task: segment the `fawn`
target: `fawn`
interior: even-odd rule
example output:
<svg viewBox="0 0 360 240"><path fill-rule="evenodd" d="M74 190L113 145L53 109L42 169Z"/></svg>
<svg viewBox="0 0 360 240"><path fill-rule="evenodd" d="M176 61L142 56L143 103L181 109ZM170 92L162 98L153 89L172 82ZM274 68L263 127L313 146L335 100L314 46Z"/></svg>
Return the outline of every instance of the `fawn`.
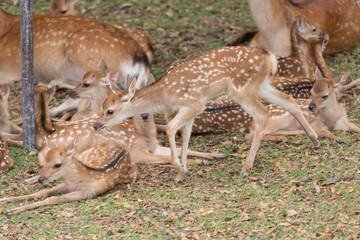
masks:
<svg viewBox="0 0 360 240"><path fill-rule="evenodd" d="M39 198L43 198L57 194L64 194L59 196L54 196L41 201L36 202L6 211L7 216L15 215L25 211L43 206L52 205L62 202L67 202L84 200L93 198L109 190L119 183L133 183L136 179L138 172L136 164L131 161L129 153L120 146L108 143L94 146L76 156L75 155L77 144L77 138L73 147L69 147L70 151L63 147L53 147L47 154L44 161L44 165L37 182L47 184L60 178L63 183L49 189L45 189L35 193L28 195L0 199L0 203L11 202Z"/></svg>
<svg viewBox="0 0 360 240"><path fill-rule="evenodd" d="M272 76L277 71L277 62L275 56L262 49L243 47L222 47L207 52L172 68L159 80L153 84L143 89L137 90L135 80L130 85L128 94L114 93L105 100L102 113L93 127L98 130L102 130L120 122L129 117L146 112L162 111L171 119L167 125L166 133L169 140L173 165L178 172L174 182L182 181L184 174L188 171L186 166L188 145L195 116L199 114L204 110L206 101L225 95L233 97L248 113L254 117L256 125L255 135L242 172L247 173L247 169L251 168L263 134L263 130L266 125L268 114L265 108L261 103L258 96L270 102L279 104L292 114L302 125L315 146L319 146L316 133L312 130L294 101L291 97L275 89L270 83ZM175 136L178 129L181 129L182 143L181 164L178 158L176 150Z"/></svg>
<svg viewBox="0 0 360 240"><path fill-rule="evenodd" d="M150 65L144 51L134 39L126 33L111 25L96 19L87 18L78 16L57 15L37 15L33 16L34 59L34 78L45 85L51 81L49 87L54 86L66 87L71 88L79 82L85 72L95 68L101 59L105 59L108 64L110 69L117 70L121 73L119 77L119 84L125 80L127 75L134 76L144 76L146 80L150 70ZM1 73L0 83L11 82L20 79L20 27L20 20L18 16L13 16L0 9L0 53L0 75Z"/></svg>
<svg viewBox="0 0 360 240"><path fill-rule="evenodd" d="M1 174L7 171L13 164L13 160L10 155L8 149L7 143L6 142L2 137L0 134L0 174Z"/></svg>

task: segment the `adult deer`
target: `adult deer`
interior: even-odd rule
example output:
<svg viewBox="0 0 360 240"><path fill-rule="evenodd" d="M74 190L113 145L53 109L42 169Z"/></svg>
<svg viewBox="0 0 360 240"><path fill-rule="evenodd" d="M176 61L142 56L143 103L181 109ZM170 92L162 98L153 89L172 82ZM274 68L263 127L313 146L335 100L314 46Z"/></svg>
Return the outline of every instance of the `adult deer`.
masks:
<svg viewBox="0 0 360 240"><path fill-rule="evenodd" d="M209 51L172 68L157 82L141 90L136 90L135 81L131 83L128 94L114 93L107 98L103 105L103 111L93 128L100 130L110 127L127 118L145 112L151 112L162 111L173 119L168 123L166 132L170 143L172 162L178 173L174 182L182 181L184 174L188 171L186 166L188 145L194 118L204 110L206 101L214 99L224 95L228 95L234 98L248 113L254 117L256 125L255 135L242 172L247 173L247 169L251 168L263 134L263 130L269 117L265 108L261 103L258 96L270 102L279 104L291 113L302 125L315 146L319 146L316 133L311 128L290 96L280 92L271 86L270 82L277 69L277 62L275 56L261 49L242 47L224 47ZM181 129L182 143L181 164L177 155L176 149L175 136L178 129Z"/></svg>
<svg viewBox="0 0 360 240"><path fill-rule="evenodd" d="M324 54L330 54L346 50L355 45L360 39L360 6L353 0L345 0L341 1L335 0L317 0L313 1L293 0L249 0L250 9L256 25L258 29L258 32L250 43L251 46L263 47L270 50L278 56L289 56L291 53L291 45L290 28L291 22L288 21L286 7L290 8L297 16L301 16L313 23L320 29L330 36L330 41ZM233 42L238 41L236 38Z"/></svg>
<svg viewBox="0 0 360 240"><path fill-rule="evenodd" d="M61 87L72 87L80 81L84 73L92 69L96 69L98 63L103 59L107 62L110 69L120 71L119 83L125 81L127 75L134 76L144 76L146 80L150 71L150 66L145 53L136 41L130 36L116 27L96 19L87 18L78 16L62 15L34 15L33 20L34 42L34 69L35 79L45 84L52 81L52 85L58 85ZM0 9L0 83L11 82L20 79L20 20L18 16L13 16Z"/></svg>
<svg viewBox="0 0 360 240"><path fill-rule="evenodd" d="M84 200L93 198L109 190L119 183L133 183L136 179L138 172L137 166L131 160L128 153L121 146L110 144L98 145L91 148L75 157L76 143L75 141L75 147L70 147L71 151L64 147L55 147L48 152L45 158L44 166L38 179L39 183L47 184L60 178L63 183L52 188L42 190L38 192L28 195L0 199L0 203L11 202L39 198L43 198L57 194L64 194L59 196L54 196L41 201L36 202L6 211L9 216L18 214L22 212L43 206L52 205L62 202L67 202Z"/></svg>
<svg viewBox="0 0 360 240"><path fill-rule="evenodd" d="M139 30L126 28L119 25L113 25L122 31L126 32L129 35L137 41L138 43L143 49L147 56L150 64L152 64L155 62L155 58L154 49L151 41L149 37L143 32ZM79 1L77 0L52 0L49 9L51 13L56 14L62 14L77 15L77 12L75 8L75 4Z"/></svg>

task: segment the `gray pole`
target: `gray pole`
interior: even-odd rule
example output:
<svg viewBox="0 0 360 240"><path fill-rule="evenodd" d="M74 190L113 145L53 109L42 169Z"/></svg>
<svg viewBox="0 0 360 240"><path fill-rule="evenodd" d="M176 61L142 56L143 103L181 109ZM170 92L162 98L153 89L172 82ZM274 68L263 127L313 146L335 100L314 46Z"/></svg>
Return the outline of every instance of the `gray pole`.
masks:
<svg viewBox="0 0 360 240"><path fill-rule="evenodd" d="M35 132L34 89L33 52L33 33L32 6L32 0L20 0L20 14L21 36L21 51L22 73L22 104L23 126L23 134L24 148L30 150L35 150Z"/></svg>

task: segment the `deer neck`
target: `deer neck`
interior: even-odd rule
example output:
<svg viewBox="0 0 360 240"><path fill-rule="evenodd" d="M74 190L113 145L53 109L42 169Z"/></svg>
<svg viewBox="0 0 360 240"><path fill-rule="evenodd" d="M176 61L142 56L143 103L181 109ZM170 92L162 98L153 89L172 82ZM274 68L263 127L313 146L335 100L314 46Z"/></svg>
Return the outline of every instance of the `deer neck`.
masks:
<svg viewBox="0 0 360 240"><path fill-rule="evenodd" d="M300 56L299 57L301 60L303 64L307 78L315 75L316 59L315 51L314 47L303 39L302 38L298 38L298 44L299 52Z"/></svg>
<svg viewBox="0 0 360 240"><path fill-rule="evenodd" d="M134 96L131 100L130 102L131 108L135 111L133 116L145 113L163 112L165 105L163 102L163 97L164 89L162 88L157 88L156 86L160 84L154 84L152 85L142 89L138 90L137 91Z"/></svg>
<svg viewBox="0 0 360 240"><path fill-rule="evenodd" d="M20 17L9 14L4 11L0 9L0 39L6 35L12 26L19 18Z"/></svg>
<svg viewBox="0 0 360 240"><path fill-rule="evenodd" d="M148 114L143 114L134 116L134 123L136 131L140 133L146 140L148 142L147 146L150 146L150 149L155 149L156 145L158 144L157 135L156 125L155 124L153 114L150 114L146 113ZM144 115L146 115L147 119L144 119Z"/></svg>

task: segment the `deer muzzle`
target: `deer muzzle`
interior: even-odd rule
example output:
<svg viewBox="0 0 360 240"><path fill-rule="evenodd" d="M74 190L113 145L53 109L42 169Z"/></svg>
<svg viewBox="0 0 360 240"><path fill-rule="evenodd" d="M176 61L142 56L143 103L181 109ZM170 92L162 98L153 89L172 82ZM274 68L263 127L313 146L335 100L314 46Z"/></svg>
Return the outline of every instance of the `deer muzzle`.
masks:
<svg viewBox="0 0 360 240"><path fill-rule="evenodd" d="M104 129L104 125L98 122L95 122L94 127L95 130L99 131L103 129Z"/></svg>
<svg viewBox="0 0 360 240"><path fill-rule="evenodd" d="M69 97L73 99L78 99L79 97L79 96L75 91L71 90L69 93Z"/></svg>
<svg viewBox="0 0 360 240"><path fill-rule="evenodd" d="M312 103L310 103L308 109L309 107L309 111L310 109L313 113L314 112L318 109L317 108L316 104Z"/></svg>

